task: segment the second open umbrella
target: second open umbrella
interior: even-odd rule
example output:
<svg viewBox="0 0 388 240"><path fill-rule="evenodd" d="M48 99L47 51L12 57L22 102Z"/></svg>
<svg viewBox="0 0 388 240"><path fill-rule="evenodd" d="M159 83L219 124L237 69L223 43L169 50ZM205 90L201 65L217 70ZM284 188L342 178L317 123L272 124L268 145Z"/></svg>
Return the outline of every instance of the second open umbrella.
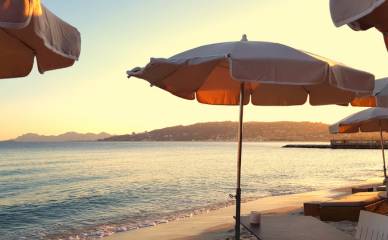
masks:
<svg viewBox="0 0 388 240"><path fill-rule="evenodd" d="M349 104L355 96L371 94L374 87L374 75L350 68L330 60L280 44L269 42L248 41L245 35L241 41L228 42L206 45L183 52L167 59L151 59L150 63L143 68L136 68L127 72L129 77L135 77L143 79L151 84L182 98L190 100L196 100L201 103L219 105L240 105L238 139L236 199L236 222L235 229L236 239L240 239L241 173L243 107L250 102L255 105L276 106L301 105L305 103L309 97L311 105L340 104Z"/></svg>
<svg viewBox="0 0 388 240"><path fill-rule="evenodd" d="M388 131L388 108L381 108L377 107L367 109L354 114L330 126L330 133L336 134L339 133L346 133L369 132L380 132L380 144L382 152L383 163L384 179L384 183L387 184L387 176L384 149L385 141L384 143L383 132Z"/></svg>

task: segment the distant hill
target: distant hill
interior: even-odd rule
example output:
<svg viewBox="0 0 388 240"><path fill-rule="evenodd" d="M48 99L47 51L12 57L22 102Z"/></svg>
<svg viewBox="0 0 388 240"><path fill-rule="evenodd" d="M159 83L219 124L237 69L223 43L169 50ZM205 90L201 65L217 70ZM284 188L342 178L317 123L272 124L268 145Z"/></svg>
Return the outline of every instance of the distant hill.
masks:
<svg viewBox="0 0 388 240"><path fill-rule="evenodd" d="M148 132L136 133L113 136L107 133L103 132L99 134L88 133L84 134L73 132L68 132L60 135L52 136L47 136L30 133L22 135L10 141L21 142L64 142L97 141L237 141L238 122L225 121L227 122L215 122L199 123L186 126L182 125L153 130ZM369 133L343 134L331 135L328 131L328 125L323 123L282 121L280 122L244 122L244 141L253 141L257 142L266 141L328 141L334 139L375 140L379 140L379 133ZM388 133L384 133L385 139L388 139Z"/></svg>
<svg viewBox="0 0 388 240"><path fill-rule="evenodd" d="M57 142L88 141L96 141L100 139L103 139L111 137L112 135L103 132L98 134L90 133L83 134L75 132L68 132L63 134L57 135L52 135L48 136L31 133L25 134L14 139L11 141L20 142Z"/></svg>
<svg viewBox="0 0 388 240"><path fill-rule="evenodd" d="M101 141L235 141L236 139L238 124L237 122L209 122L207 123L201 123L185 126L179 126L169 127L141 133L115 136L104 139ZM328 125L322 123L302 122L246 122L244 125L244 140L247 141L326 141L331 139L331 136L328 132Z"/></svg>
<svg viewBox="0 0 388 240"><path fill-rule="evenodd" d="M244 141L329 141L333 139L374 140L379 140L379 133L369 133L341 134L333 135L329 133L327 124L310 122L295 122L284 121L280 122L248 122L244 123ZM114 136L100 140L98 141L236 141L238 124L237 122L231 122L213 122L201 123L185 126L181 125L159 129L148 132ZM384 133L385 139L388 139L388 133Z"/></svg>

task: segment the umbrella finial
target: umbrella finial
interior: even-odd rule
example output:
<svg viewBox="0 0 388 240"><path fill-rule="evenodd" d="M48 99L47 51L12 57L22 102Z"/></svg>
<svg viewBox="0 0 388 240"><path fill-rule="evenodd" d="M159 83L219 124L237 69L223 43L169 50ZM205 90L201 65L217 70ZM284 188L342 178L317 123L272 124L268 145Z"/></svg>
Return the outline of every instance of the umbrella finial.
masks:
<svg viewBox="0 0 388 240"><path fill-rule="evenodd" d="M243 34L241 41L245 41L243 42L248 41L247 36L246 34Z"/></svg>

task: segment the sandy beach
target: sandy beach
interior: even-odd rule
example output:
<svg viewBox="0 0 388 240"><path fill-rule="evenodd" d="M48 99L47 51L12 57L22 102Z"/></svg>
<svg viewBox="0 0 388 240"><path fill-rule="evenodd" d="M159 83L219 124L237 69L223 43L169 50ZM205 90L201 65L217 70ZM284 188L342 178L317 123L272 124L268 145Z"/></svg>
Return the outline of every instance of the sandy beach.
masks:
<svg viewBox="0 0 388 240"><path fill-rule="evenodd" d="M233 217L235 209L233 205L225 208L220 209L203 214L180 220L158 225L153 227L144 228L126 232L118 233L105 238L107 240L133 240L138 239L157 240L161 239L168 240L210 240L233 239L233 234L234 222ZM350 187L345 187L336 189L309 192L297 194L278 196L267 197L252 201L243 203L242 208L242 215L248 214L252 211L260 211L266 214L302 214L303 207L303 203L307 201L324 201L344 195L350 194ZM346 222L333 224L332 225L340 229L352 233L355 223ZM382 181L374 179L360 185L378 184ZM243 239L250 239L249 233L243 233Z"/></svg>

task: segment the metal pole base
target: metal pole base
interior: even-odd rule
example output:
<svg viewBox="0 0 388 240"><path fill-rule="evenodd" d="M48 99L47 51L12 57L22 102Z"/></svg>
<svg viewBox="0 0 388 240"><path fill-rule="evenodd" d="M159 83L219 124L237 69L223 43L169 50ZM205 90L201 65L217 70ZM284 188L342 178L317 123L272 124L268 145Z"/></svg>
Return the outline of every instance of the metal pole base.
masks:
<svg viewBox="0 0 388 240"><path fill-rule="evenodd" d="M241 188L237 188L236 191L236 215L235 220L236 218L235 229L235 240L240 240L240 219L241 213L240 215L241 209Z"/></svg>

